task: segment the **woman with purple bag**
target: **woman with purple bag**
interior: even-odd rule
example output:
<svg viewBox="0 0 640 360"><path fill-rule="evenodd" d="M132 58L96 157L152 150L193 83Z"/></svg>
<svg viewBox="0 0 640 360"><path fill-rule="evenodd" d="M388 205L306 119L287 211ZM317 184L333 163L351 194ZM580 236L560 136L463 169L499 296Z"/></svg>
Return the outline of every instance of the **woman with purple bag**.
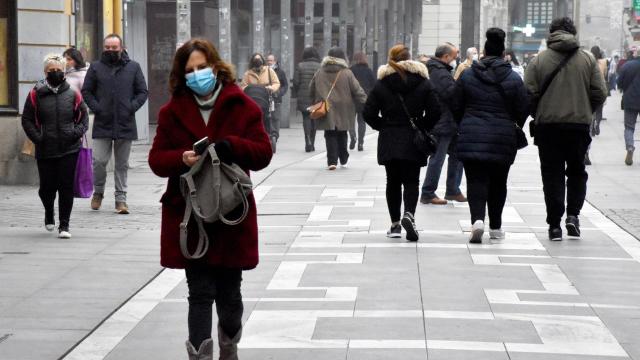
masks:
<svg viewBox="0 0 640 360"><path fill-rule="evenodd" d="M65 58L59 55L51 54L44 58L44 69L45 79L38 82L30 92L25 103L22 118L22 126L27 136L35 145L35 154L40 180L39 195L45 209L45 228L49 231L53 231L55 227L54 212L54 201L58 194L59 218L58 237L67 239L72 237L69 231L69 223L74 197L74 183L79 152L82 146L82 138L88 127L88 117L87 108L82 99L79 92L70 87L65 78Z"/></svg>

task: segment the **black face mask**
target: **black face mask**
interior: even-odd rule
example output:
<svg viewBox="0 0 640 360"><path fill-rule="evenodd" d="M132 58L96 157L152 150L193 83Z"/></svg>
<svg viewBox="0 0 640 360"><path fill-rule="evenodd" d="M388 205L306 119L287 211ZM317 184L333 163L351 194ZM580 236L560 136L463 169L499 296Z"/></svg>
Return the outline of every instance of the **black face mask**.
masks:
<svg viewBox="0 0 640 360"><path fill-rule="evenodd" d="M120 59L120 52L118 51L105 50L102 54L102 61L108 64L113 64L117 63Z"/></svg>
<svg viewBox="0 0 640 360"><path fill-rule="evenodd" d="M255 60L252 60L251 64L253 68L258 69L263 66L263 64L262 60L258 59L253 59Z"/></svg>
<svg viewBox="0 0 640 360"><path fill-rule="evenodd" d="M46 79L49 85L53 87L57 87L63 83L65 79L65 73L61 71L52 71L47 73Z"/></svg>

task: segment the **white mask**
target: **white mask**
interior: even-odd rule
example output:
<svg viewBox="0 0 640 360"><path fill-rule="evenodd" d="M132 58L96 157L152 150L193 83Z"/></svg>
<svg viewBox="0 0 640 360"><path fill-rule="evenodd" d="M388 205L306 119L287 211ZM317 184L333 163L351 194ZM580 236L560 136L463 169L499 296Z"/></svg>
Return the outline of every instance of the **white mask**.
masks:
<svg viewBox="0 0 640 360"><path fill-rule="evenodd" d="M457 64L457 62L454 58L454 60L452 60L449 64L450 67L455 68Z"/></svg>
<svg viewBox="0 0 640 360"><path fill-rule="evenodd" d="M478 54L475 54L474 56L473 54L472 61L476 62L480 59L479 58Z"/></svg>

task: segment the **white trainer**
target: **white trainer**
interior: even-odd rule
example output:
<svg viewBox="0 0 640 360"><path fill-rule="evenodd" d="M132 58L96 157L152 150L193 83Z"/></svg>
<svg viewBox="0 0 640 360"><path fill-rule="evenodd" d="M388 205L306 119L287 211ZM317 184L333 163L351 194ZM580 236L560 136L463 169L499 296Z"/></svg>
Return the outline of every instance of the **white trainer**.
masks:
<svg viewBox="0 0 640 360"><path fill-rule="evenodd" d="M51 232L55 229L55 225L53 224L46 224L45 227L46 230L50 232Z"/></svg>
<svg viewBox="0 0 640 360"><path fill-rule="evenodd" d="M501 229L491 229L489 233L490 237L490 239L495 240L503 240L505 237L505 232Z"/></svg>
<svg viewBox="0 0 640 360"><path fill-rule="evenodd" d="M71 235L69 231L59 231L59 233L58 238L63 239L71 239L72 236Z"/></svg>
<svg viewBox="0 0 640 360"><path fill-rule="evenodd" d="M475 244L480 244L482 243L482 239L484 232L484 228L485 226L483 221L479 220L478 220L473 224L469 243Z"/></svg>

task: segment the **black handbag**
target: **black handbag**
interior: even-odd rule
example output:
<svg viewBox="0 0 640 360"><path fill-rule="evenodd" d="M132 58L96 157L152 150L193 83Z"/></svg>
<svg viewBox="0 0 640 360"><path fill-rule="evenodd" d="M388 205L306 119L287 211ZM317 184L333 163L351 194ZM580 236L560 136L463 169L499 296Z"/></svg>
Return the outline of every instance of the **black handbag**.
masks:
<svg viewBox="0 0 640 360"><path fill-rule="evenodd" d="M415 122L416 118L412 117L406 105L402 96L398 94L401 104L414 131L413 143L424 156L429 156L437 152L438 145L438 141L436 137L429 132L417 126Z"/></svg>

